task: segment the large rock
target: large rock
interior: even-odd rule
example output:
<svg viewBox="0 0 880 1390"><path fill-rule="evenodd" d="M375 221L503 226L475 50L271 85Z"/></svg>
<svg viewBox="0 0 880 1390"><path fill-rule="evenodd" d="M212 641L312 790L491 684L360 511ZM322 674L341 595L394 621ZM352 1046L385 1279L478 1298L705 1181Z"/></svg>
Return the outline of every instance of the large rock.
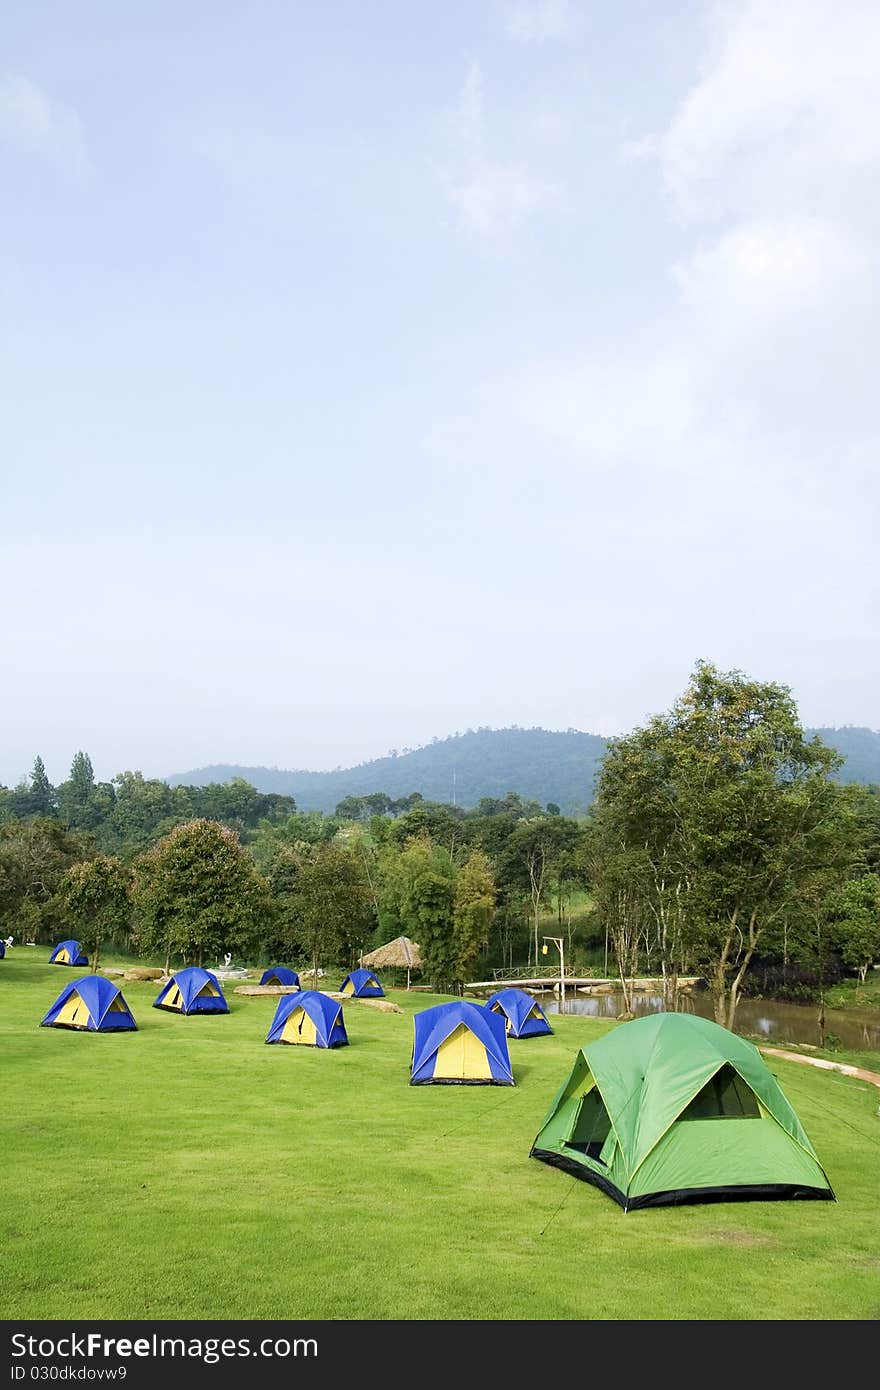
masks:
<svg viewBox="0 0 880 1390"><path fill-rule="evenodd" d="M236 995L254 996L277 996L301 992L297 986L262 985L241 985L235 987L233 991Z"/></svg>
<svg viewBox="0 0 880 1390"><path fill-rule="evenodd" d="M161 968L138 967L124 971L123 978L128 981L151 981L161 979L165 973Z"/></svg>

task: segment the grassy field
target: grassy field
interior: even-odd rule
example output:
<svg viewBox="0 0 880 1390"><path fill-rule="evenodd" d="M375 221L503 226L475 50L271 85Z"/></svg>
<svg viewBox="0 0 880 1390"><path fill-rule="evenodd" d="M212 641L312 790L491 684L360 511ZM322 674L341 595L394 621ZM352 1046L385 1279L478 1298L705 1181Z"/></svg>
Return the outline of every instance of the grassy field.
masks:
<svg viewBox="0 0 880 1390"><path fill-rule="evenodd" d="M331 1052L263 1045L276 1000L232 995L229 1016L182 1018L150 1008L156 985L122 985L141 1031L124 1035L93 1035L37 1027L62 985L82 972L47 966L39 950L16 949L0 966L0 1067L3 1201L0 1205L0 1305L4 1318L632 1319L872 1319L880 1316L880 1091L862 1082L774 1060L772 1067L799 1113L836 1190L838 1202L720 1204L624 1213L599 1191L528 1157L530 1144L577 1047L615 1026L582 1017L556 1018L554 1037L511 1043L516 1088L408 1086L413 1012L437 1001L432 995L395 993L404 1014L385 1014L351 1002L345 1012L351 1047Z"/></svg>

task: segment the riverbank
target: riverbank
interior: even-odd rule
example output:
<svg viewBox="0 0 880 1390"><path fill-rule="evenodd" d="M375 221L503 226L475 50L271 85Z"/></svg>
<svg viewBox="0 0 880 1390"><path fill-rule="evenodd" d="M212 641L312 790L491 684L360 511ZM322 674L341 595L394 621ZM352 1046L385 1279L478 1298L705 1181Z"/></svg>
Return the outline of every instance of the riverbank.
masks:
<svg viewBox="0 0 880 1390"><path fill-rule="evenodd" d="M880 970L870 971L864 985L858 979L848 979L828 988L825 992L826 1005L841 1010L856 1009L880 1011Z"/></svg>

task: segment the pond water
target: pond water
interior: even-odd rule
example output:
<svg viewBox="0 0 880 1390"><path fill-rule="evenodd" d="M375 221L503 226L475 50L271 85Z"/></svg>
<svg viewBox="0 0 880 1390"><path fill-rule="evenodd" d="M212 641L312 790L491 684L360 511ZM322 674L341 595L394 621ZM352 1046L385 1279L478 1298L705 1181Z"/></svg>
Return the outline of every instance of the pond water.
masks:
<svg viewBox="0 0 880 1390"><path fill-rule="evenodd" d="M774 1043L799 1043L822 1046L817 1006L745 998L737 1006L736 1032L753 1037L760 1037ZM863 1010L825 1010L825 1044L836 1037L841 1047L859 1050L880 1050L880 1012ZM588 995L567 991L565 1013L601 1018L616 1018L624 1009L623 996L619 993ZM680 996L679 1011L693 1013L710 1019L714 1017L711 998L707 990ZM662 995L647 993L633 993L632 1010L636 1017L662 1011ZM559 1004L552 994L541 993L540 1002L546 1013L559 1013Z"/></svg>

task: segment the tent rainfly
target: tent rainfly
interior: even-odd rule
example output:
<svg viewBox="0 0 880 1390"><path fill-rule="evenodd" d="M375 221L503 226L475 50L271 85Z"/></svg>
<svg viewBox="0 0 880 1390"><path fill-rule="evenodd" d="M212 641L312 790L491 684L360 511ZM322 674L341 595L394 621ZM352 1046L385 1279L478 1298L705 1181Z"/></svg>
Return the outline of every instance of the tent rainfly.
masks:
<svg viewBox="0 0 880 1390"><path fill-rule="evenodd" d="M503 1018L480 1005L464 1000L456 1000L426 1009L414 1015L414 1041L410 1084L481 1084L514 1085Z"/></svg>
<svg viewBox="0 0 880 1390"><path fill-rule="evenodd" d="M691 1202L760 1199L835 1199L830 1183L797 1116L755 1046L713 1022L688 1014L664 1013L626 1022L579 1052L570 1073L552 1103L531 1150L531 1155L596 1185L626 1209Z"/></svg>
<svg viewBox="0 0 880 1390"><path fill-rule="evenodd" d="M508 1037L517 1039L552 1034L552 1029L544 1011L534 998L524 990L517 988L507 988L491 995L486 1002L486 1007L505 1018Z"/></svg>
<svg viewBox="0 0 880 1390"><path fill-rule="evenodd" d="M298 974L291 969L284 967L270 967L264 971L259 982L261 986L266 985L294 986L300 988L300 982Z"/></svg>
<svg viewBox="0 0 880 1390"><path fill-rule="evenodd" d="M100 1032L136 1030L137 1025L118 986L107 978L97 975L89 975L68 983L41 1022L41 1026Z"/></svg>
<svg viewBox="0 0 880 1390"><path fill-rule="evenodd" d="M407 970L407 989L409 989L411 971L421 969L422 963L419 945L406 936L400 936L360 958L360 964L374 970L391 968Z"/></svg>
<svg viewBox="0 0 880 1390"><path fill-rule="evenodd" d="M320 1048L332 1048L348 1044L341 1003L318 991L307 990L284 996L280 999L266 1039L267 1043L302 1045Z"/></svg>
<svg viewBox="0 0 880 1390"><path fill-rule="evenodd" d="M345 995L362 998L371 998L384 997L384 991L377 977L371 969L356 969L346 976L339 987L339 992Z"/></svg>
<svg viewBox="0 0 880 1390"><path fill-rule="evenodd" d="M66 940L57 944L50 955L49 963L73 966L88 966L88 958L82 950L80 943L74 940Z"/></svg>
<svg viewBox="0 0 880 1390"><path fill-rule="evenodd" d="M184 1014L229 1013L229 1007L216 976L211 972L198 967L188 967L175 973L162 989L153 1003L153 1007Z"/></svg>

